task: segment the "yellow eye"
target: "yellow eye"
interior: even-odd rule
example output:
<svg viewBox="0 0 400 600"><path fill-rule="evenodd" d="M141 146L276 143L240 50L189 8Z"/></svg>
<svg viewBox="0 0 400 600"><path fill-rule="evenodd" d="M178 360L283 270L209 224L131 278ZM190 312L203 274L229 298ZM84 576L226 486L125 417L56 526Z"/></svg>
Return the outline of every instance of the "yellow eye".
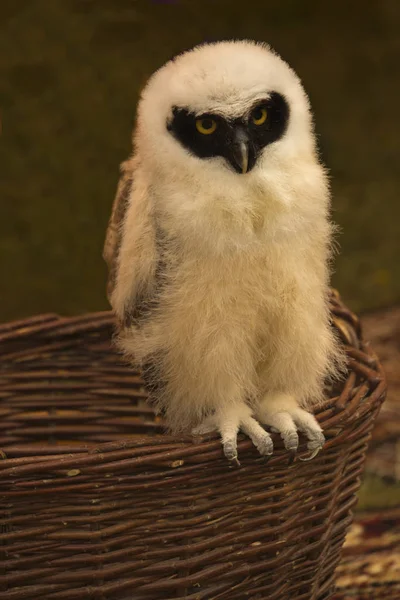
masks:
<svg viewBox="0 0 400 600"><path fill-rule="evenodd" d="M198 132L204 135L209 135L215 132L216 128L217 128L217 124L215 120L210 118L201 118L196 120L196 128Z"/></svg>
<svg viewBox="0 0 400 600"><path fill-rule="evenodd" d="M264 124L266 121L268 116L267 109L264 107L259 107L254 110L252 114L252 120L254 124L258 126Z"/></svg>

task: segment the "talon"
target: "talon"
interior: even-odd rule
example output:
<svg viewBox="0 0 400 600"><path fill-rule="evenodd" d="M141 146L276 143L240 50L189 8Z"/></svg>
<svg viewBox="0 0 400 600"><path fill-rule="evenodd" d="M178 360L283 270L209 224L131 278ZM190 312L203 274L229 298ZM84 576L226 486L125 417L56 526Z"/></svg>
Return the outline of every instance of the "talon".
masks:
<svg viewBox="0 0 400 600"><path fill-rule="evenodd" d="M300 456L300 460L303 462L307 462L310 461L316 457L322 448L322 446L319 446L312 451L311 455L305 458L301 458Z"/></svg>
<svg viewBox="0 0 400 600"><path fill-rule="evenodd" d="M307 446L311 453L309 457L299 459L303 461L309 461L316 457L320 451L323 447L325 442L325 438L322 432L316 431L310 436L310 440L307 445Z"/></svg>
<svg viewBox="0 0 400 600"><path fill-rule="evenodd" d="M230 461L235 462L235 461L240 464L238 460L237 450L236 443L232 441L227 441L223 446L223 450L226 458Z"/></svg>
<svg viewBox="0 0 400 600"><path fill-rule="evenodd" d="M289 452L296 454L298 448L299 442L299 440L297 432L292 431L288 433L286 432L281 434L285 447Z"/></svg>
<svg viewBox="0 0 400 600"><path fill-rule="evenodd" d="M296 451L292 452L294 451L290 452L289 451L289 456L288 463L289 465L293 464L297 455L297 453Z"/></svg>
<svg viewBox="0 0 400 600"><path fill-rule="evenodd" d="M324 434L321 432L317 432L316 437L315 435L315 440L310 440L308 447L311 451L315 447L322 448L324 445L326 440Z"/></svg>
<svg viewBox="0 0 400 600"><path fill-rule="evenodd" d="M238 459L237 440L237 436L240 431L249 437L259 452L263 456L270 456L273 452L273 442L270 435L252 415L252 409L245 404L242 406L233 406L232 413L228 411L220 414L214 414L204 420L205 421L191 431L194 434L203 434L207 432L216 430L220 433L225 457L238 468L240 464Z"/></svg>
<svg viewBox="0 0 400 600"><path fill-rule="evenodd" d="M316 457L320 451L323 447L325 442L325 438L322 432L317 431L319 432L315 432L314 439L312 439L308 442L307 446L311 453L309 457L299 459L303 461L309 461Z"/></svg>
<svg viewBox="0 0 400 600"><path fill-rule="evenodd" d="M267 456L273 454L273 442L271 437L269 433L263 429L259 423L253 417L249 417L242 420L241 425L241 429L252 441L254 445L262 456L267 455Z"/></svg>
<svg viewBox="0 0 400 600"><path fill-rule="evenodd" d="M284 394L281 395L266 397L261 409L260 421L270 426L271 430L278 430L283 440L285 448L291 453L289 460L289 465L293 462L295 458L299 443L298 431L302 433L307 437L308 441L307 447L310 452L310 456L299 459L303 461L313 460L324 445L325 439L321 427L316 419L314 415L301 408L293 397ZM275 407L279 407L277 411Z"/></svg>
<svg viewBox="0 0 400 600"><path fill-rule="evenodd" d="M267 437L265 437L257 442L257 443L254 442L257 449L262 456L271 456L273 453L273 443L271 438Z"/></svg>

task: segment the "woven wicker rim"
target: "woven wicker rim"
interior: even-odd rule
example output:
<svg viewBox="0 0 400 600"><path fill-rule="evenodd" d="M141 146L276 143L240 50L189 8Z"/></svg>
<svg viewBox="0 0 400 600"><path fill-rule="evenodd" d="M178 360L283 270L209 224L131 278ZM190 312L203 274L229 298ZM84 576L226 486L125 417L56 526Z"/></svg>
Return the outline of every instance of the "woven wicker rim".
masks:
<svg viewBox="0 0 400 600"><path fill-rule="evenodd" d="M12 443L7 432L0 436L0 447L3 459L0 463L0 479L60 469L77 468L85 466L107 470L108 464L117 460L126 461L127 469L140 468L147 464L157 464L174 467L220 459L222 454L220 441L217 435L200 436L195 439L191 436L177 437L164 434L162 424L154 418L151 410L142 402L135 414L141 419L132 426L132 434L114 441L101 443L89 442L63 446ZM93 346L100 348L108 346L103 340L109 338L114 326L114 318L110 312L102 312L70 318L63 318L53 313L0 325L0 353L2 357L0 391L0 397L8 408L14 396L20 395L24 390L31 391L37 381L37 392L44 388L39 386L46 374L41 371L39 376L31 371L24 371L24 365L39 355L53 354L76 344L76 338L93 337ZM340 443L342 430L360 419L383 401L386 389L385 377L378 359L368 344L360 340L361 330L358 318L343 305L337 292L332 290L331 306L334 325L344 344L348 357L349 373L340 393L328 399L316 410L316 416L323 428L327 439L325 450ZM95 404L95 397L102 397L102 382L117 395L119 390L109 388L121 368L126 373L126 366L116 366L121 360L114 354L109 364L115 368L111 375L100 373L98 386L93 389L93 381L87 386ZM132 371L129 381L135 398L144 401L146 396L140 374ZM47 375L50 379L48 384L62 391L68 390L68 370L55 377L49 368ZM288 457L277 434L273 434L276 451L270 460L273 465L287 461ZM241 456L251 454L253 461L256 455L250 441L240 435L238 448ZM83 382L80 387L85 390L84 377L96 377L96 369L94 364L92 373L81 372ZM304 456L306 452L304 444L300 446L299 456ZM48 434L48 428L44 428L42 438ZM26 349L26 340L31 340Z"/></svg>

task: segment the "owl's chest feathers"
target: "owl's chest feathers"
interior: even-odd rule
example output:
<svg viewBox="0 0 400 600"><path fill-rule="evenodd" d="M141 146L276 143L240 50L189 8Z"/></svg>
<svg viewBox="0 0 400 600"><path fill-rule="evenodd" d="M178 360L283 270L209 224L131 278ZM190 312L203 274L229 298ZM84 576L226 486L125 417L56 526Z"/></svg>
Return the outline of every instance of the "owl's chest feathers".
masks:
<svg viewBox="0 0 400 600"><path fill-rule="evenodd" d="M193 345L195 340L207 339L210 344L219 339L231 340L234 345L238 339L250 345L264 344L267 335L289 335L297 320L303 318L304 311L318 311L322 305L326 271L326 250L320 239L318 223L305 227L298 225L302 221L284 207L267 205L268 198L255 195L248 197L232 198L230 204L225 197L214 197L212 202L199 201L199 206L182 206L162 218L166 242L165 266L167 270L159 305L164 328L167 322L169 332L174 331L181 342Z"/></svg>
<svg viewBox="0 0 400 600"><path fill-rule="evenodd" d="M273 248L264 247L260 243L252 247L231 249L224 253L213 249L208 254L203 248L187 247L183 253L172 262L170 272L166 279L164 294L165 305L172 320L178 321L193 336L197 336L199 331L205 331L228 335L234 329L243 329L252 337L264 327L269 327L270 322L286 319L301 301L304 280L298 275L305 271L302 258L292 245L291 249Z"/></svg>

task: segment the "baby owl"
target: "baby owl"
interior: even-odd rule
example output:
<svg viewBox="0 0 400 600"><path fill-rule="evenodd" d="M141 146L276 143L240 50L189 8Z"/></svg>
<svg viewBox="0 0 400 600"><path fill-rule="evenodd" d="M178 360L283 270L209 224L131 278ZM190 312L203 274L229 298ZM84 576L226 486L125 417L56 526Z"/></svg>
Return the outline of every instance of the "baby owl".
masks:
<svg viewBox="0 0 400 600"><path fill-rule="evenodd" d="M288 451L296 452L299 431L307 437L312 458L324 444L324 435L309 408L322 400L324 379L335 376L341 363L341 352L330 325L328 305L329 264L332 227L329 217L330 198L326 174L318 158L308 99L295 72L268 46L249 41L229 41L198 46L173 58L151 77L143 91L138 106L132 157L124 163L105 243L104 257L110 268L108 295L119 324L118 345L135 366L141 367L151 401L171 431L202 433L218 430L226 457L237 462L237 432L247 434L262 455L273 453L273 441L264 424L279 432Z"/></svg>

